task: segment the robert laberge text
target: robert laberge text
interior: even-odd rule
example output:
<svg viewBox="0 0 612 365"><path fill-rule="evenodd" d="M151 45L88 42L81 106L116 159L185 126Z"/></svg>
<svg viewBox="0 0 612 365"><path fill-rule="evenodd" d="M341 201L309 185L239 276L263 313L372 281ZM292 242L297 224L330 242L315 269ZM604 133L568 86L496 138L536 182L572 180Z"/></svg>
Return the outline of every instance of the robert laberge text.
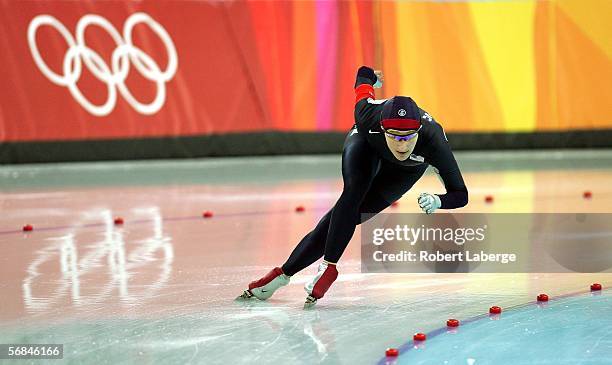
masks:
<svg viewBox="0 0 612 365"><path fill-rule="evenodd" d="M383 253L383 251L375 251L373 254L374 261L379 262L465 262L497 262L505 264L517 261L516 254L508 253L485 253L484 251L472 252L469 251L453 253L444 253L439 251L431 252L422 250L418 252L400 251L396 253Z"/></svg>

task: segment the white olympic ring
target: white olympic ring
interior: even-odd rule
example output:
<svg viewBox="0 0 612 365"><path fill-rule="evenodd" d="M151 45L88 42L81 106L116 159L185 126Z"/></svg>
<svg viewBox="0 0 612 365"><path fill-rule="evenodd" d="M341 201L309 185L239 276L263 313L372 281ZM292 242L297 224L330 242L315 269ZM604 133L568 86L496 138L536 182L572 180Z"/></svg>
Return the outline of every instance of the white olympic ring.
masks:
<svg viewBox="0 0 612 365"><path fill-rule="evenodd" d="M138 112L147 115L154 114L162 108L166 97L166 83L174 77L178 66L178 58L176 49L171 38L165 29L147 14L143 13L134 13L125 21L123 29L123 37L107 19L95 14L87 14L78 21L76 29L76 40L62 23L51 15L37 15L30 23L28 29L28 42L34 60L40 71L52 82L58 85L67 87L77 102L90 113L97 116L105 116L111 113L117 102L117 89L126 101ZM39 51L36 39L37 29L44 25L51 26L60 33L68 45L68 49L64 57L62 70L63 74L59 74L51 70L43 59ZM168 64L163 72L153 58L133 44L132 35L133 28L140 23L144 23L160 38L166 49L168 57ZM87 46L85 39L85 32L88 26L97 26L105 30L115 42L116 47L112 54L110 67L97 52ZM106 101L100 105L95 105L86 98L80 90L77 84L82 72L83 62L93 76L107 85L108 93ZM148 104L138 101L133 95L125 83L130 69L130 62L142 76L156 84L156 94L154 100Z"/></svg>

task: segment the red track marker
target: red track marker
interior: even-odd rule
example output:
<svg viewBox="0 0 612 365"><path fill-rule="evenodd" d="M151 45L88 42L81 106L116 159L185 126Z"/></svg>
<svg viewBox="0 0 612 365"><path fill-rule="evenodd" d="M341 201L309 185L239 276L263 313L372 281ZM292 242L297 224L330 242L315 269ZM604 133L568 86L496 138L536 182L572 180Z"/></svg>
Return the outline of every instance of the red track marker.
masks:
<svg viewBox="0 0 612 365"><path fill-rule="evenodd" d="M460 323L459 320L455 319L448 319L447 322L447 327L458 327Z"/></svg>
<svg viewBox="0 0 612 365"><path fill-rule="evenodd" d="M304 212L305 210L304 206L298 206L295 208L295 212Z"/></svg>
<svg viewBox="0 0 612 365"><path fill-rule="evenodd" d="M592 197L592 192L590 191L587 191L583 192L583 198L586 199L591 199Z"/></svg>
<svg viewBox="0 0 612 365"><path fill-rule="evenodd" d="M492 314L500 314L502 312L502 308L498 306L492 306L491 308L490 306L489 313Z"/></svg>
<svg viewBox="0 0 612 365"><path fill-rule="evenodd" d="M413 340L416 341L425 341L426 339L426 334L422 333L416 333L415 335L414 333Z"/></svg>
<svg viewBox="0 0 612 365"><path fill-rule="evenodd" d="M124 223L124 219L120 217L116 217L114 220L114 224L117 225L123 225Z"/></svg>
<svg viewBox="0 0 612 365"><path fill-rule="evenodd" d="M395 348L388 348L385 353L387 357L388 356L391 357L395 357L399 355L399 350Z"/></svg>
<svg viewBox="0 0 612 365"><path fill-rule="evenodd" d="M485 198L485 202L491 204L489 203L493 203L494 199L492 195L487 195Z"/></svg>
<svg viewBox="0 0 612 365"><path fill-rule="evenodd" d="M537 297L537 301L540 302L546 302L550 299L549 298L547 294L539 294Z"/></svg>
<svg viewBox="0 0 612 365"><path fill-rule="evenodd" d="M593 283L590 287L591 291L598 291L602 290L602 285L598 283Z"/></svg>
<svg viewBox="0 0 612 365"><path fill-rule="evenodd" d="M399 206L399 202L397 201L395 201L391 203L391 207L395 207L394 208L398 206Z"/></svg>
<svg viewBox="0 0 612 365"><path fill-rule="evenodd" d="M213 216L213 212L209 211L205 211L204 213L203 211L203 215L202 213L203 218L212 218Z"/></svg>
<svg viewBox="0 0 612 365"><path fill-rule="evenodd" d="M29 232L33 230L33 226L29 224L25 224L27 225L24 225L22 229L23 229L24 232Z"/></svg>

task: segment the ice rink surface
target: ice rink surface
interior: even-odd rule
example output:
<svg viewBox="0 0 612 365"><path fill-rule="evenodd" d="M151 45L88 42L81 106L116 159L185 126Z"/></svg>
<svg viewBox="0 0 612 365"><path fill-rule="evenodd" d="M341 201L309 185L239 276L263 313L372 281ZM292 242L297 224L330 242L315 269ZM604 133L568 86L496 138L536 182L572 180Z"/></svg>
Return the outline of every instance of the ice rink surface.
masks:
<svg viewBox="0 0 612 365"><path fill-rule="evenodd" d="M340 156L306 156L298 157L225 158L183 161L154 161L0 166L0 248L0 343L64 343L64 360L19 360L19 363L122 364L387 364L612 364L611 277L609 273L581 274L360 274L359 229L339 265L340 278L312 311L301 309L306 295L301 287L315 271L314 265L293 277L291 283L266 302L253 301L242 303L234 301L250 281L281 265L299 240L334 203L341 190ZM456 153L470 193L470 204L462 212L611 212L612 199L612 151L569 151ZM429 173L388 212L419 212L415 197L421 192L444 192L435 175ZM492 304L508 308L496 322L484 315ZM454 333L445 332L448 317L468 321ZM434 335L416 347L411 342L415 331ZM540 291L553 298L546 307L532 303ZM604 284L601 296L588 293L591 282ZM399 358L384 358L387 347L401 348ZM24 224L33 224L33 232L21 232ZM494 203L486 204L484 195L494 195ZM213 218L202 218L203 211L213 211ZM124 218L124 225L114 225L116 216ZM303 213L294 212L299 205L306 207ZM594 197L582 198L587 189ZM12 364L18 360L0 360Z"/></svg>

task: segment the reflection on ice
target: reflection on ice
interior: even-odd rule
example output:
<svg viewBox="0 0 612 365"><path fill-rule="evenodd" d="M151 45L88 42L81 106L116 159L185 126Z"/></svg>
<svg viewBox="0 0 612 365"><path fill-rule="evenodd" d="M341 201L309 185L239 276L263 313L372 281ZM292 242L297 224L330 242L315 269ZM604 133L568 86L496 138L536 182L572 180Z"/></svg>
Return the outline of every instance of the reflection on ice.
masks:
<svg viewBox="0 0 612 365"><path fill-rule="evenodd" d="M105 209L97 209L84 213L71 231L61 236L48 239L49 245L35 252L35 257L26 269L27 275L23 281L23 296L26 309L31 312L42 312L52 309L60 303L68 301L79 308L109 299L116 288L122 303L131 305L138 304L151 297L161 289L170 277L174 255L171 237L164 235L162 218L158 207L134 209L131 216L145 222L150 222L150 233L146 239L126 242L126 230L114 225L112 212ZM80 240L81 235L88 238L86 224L100 221L104 222L102 239L93 243ZM146 270L148 276L153 271L152 282L130 286L130 279ZM59 262L59 274L53 271L58 266L53 263Z"/></svg>

